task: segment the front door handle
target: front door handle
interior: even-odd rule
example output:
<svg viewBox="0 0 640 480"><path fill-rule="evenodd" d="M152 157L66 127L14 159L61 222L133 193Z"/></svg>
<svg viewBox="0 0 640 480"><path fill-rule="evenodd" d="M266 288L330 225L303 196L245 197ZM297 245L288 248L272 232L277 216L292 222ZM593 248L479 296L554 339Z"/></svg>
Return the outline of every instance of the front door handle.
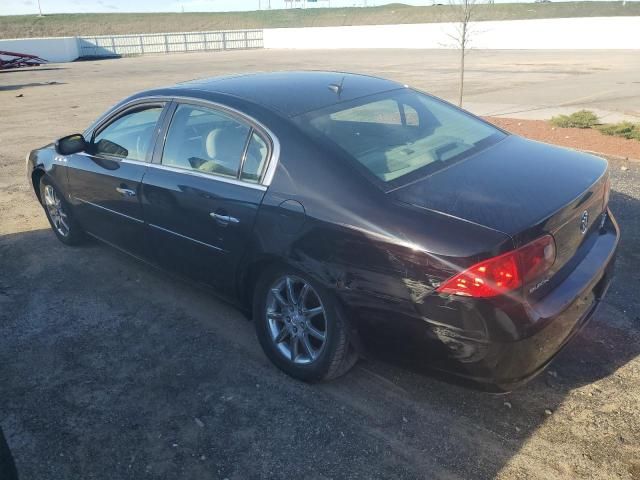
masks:
<svg viewBox="0 0 640 480"><path fill-rule="evenodd" d="M240 220L234 217L225 214L215 213L217 212L213 212L209 215L214 219L215 219L217 223L223 226L225 226L231 224L239 224Z"/></svg>
<svg viewBox="0 0 640 480"><path fill-rule="evenodd" d="M117 192L126 197L132 197L136 196L136 192L133 190L125 188L119 187L117 187L116 190Z"/></svg>

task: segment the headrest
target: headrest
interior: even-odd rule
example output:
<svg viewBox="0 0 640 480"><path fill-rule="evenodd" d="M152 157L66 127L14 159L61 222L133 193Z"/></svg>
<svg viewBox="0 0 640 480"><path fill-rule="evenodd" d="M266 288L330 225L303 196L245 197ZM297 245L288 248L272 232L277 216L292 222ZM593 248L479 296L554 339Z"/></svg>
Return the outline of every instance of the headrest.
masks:
<svg viewBox="0 0 640 480"><path fill-rule="evenodd" d="M205 144L206 152L210 159L225 163L232 163L239 162L243 151L248 131L248 129L242 128L220 128L212 130L207 136Z"/></svg>

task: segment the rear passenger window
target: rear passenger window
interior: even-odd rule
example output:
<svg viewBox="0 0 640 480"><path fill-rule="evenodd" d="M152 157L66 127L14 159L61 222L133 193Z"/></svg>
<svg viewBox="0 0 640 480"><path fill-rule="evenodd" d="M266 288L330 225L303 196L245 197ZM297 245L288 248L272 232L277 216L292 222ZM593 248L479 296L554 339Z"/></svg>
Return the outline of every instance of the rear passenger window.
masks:
<svg viewBox="0 0 640 480"><path fill-rule="evenodd" d="M247 151L240 179L254 183L258 183L266 165L266 162L268 154L268 146L261 136L254 132L252 135Z"/></svg>
<svg viewBox="0 0 640 480"><path fill-rule="evenodd" d="M187 105L179 105L174 114L167 135L162 160L162 164L169 166L230 177L237 178L243 154L250 130L249 126L222 112L202 107Z"/></svg>

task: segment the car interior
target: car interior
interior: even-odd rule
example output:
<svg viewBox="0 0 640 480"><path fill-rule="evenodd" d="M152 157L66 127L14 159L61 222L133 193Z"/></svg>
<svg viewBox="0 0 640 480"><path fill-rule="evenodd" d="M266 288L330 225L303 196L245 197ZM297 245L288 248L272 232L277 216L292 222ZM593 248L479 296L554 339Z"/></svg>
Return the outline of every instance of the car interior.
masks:
<svg viewBox="0 0 640 480"><path fill-rule="evenodd" d="M383 181L388 182L435 162L446 162L474 148L476 143L489 135L492 129L478 122L460 122L458 118L451 118L450 108L436 104L428 106L420 102L405 103L395 99L384 99L333 112L314 116L309 121L309 125L344 150L377 177Z"/></svg>
<svg viewBox="0 0 640 480"><path fill-rule="evenodd" d="M154 128L163 108L155 107L136 111L123 116L113 121L94 137L94 153L141 161L145 161L152 141Z"/></svg>
<svg viewBox="0 0 640 480"><path fill-rule="evenodd" d="M174 167L232 177L236 178L247 141L250 142L241 179L257 182L266 161L268 150L266 143L254 133L249 140L250 127L218 112L181 105L174 114L165 145L162 163Z"/></svg>

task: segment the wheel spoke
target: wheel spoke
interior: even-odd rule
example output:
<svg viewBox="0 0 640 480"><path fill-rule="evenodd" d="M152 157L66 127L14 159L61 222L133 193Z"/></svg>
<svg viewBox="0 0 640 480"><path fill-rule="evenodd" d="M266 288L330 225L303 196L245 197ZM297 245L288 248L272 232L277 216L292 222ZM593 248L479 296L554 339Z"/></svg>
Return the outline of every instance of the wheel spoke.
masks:
<svg viewBox="0 0 640 480"><path fill-rule="evenodd" d="M52 195L53 195L53 191L51 187L47 186L45 188L45 203L48 205L53 205L56 203L55 202Z"/></svg>
<svg viewBox="0 0 640 480"><path fill-rule="evenodd" d="M308 355L312 360L315 360L317 354L311 345L309 339L308 335L304 335L302 338L302 344Z"/></svg>
<svg viewBox="0 0 640 480"><path fill-rule="evenodd" d="M285 307L289 306L289 303L285 300L281 294L280 290L277 288L273 288L271 291L273 295L276 300L281 306Z"/></svg>
<svg viewBox="0 0 640 480"><path fill-rule="evenodd" d="M66 231L69 231L69 227L64 219L62 215L60 215L59 218L59 223L64 227ZM66 232L65 233L66 235Z"/></svg>
<svg viewBox="0 0 640 480"><path fill-rule="evenodd" d="M324 341L325 339L325 333L320 331L315 327L313 325L309 324L307 328L310 335L314 337L319 340Z"/></svg>
<svg viewBox="0 0 640 480"><path fill-rule="evenodd" d="M310 309L307 309L303 310L303 314L308 317L310 318L320 314L324 312L324 308L322 306L318 306Z"/></svg>
<svg viewBox="0 0 640 480"><path fill-rule="evenodd" d="M295 362L295 360L298 356L298 340L296 336L291 334L290 339L290 357L291 361Z"/></svg>
<svg viewBox="0 0 640 480"><path fill-rule="evenodd" d="M297 300L297 305L302 306L303 306L310 288L309 284L305 283L301 289Z"/></svg>
<svg viewBox="0 0 640 480"><path fill-rule="evenodd" d="M293 280L289 277L287 275L286 279L287 295L291 304L296 305L297 304L296 299L294 292Z"/></svg>
<svg viewBox="0 0 640 480"><path fill-rule="evenodd" d="M268 311L267 314L268 318L281 321L283 320L283 314L279 312L273 311Z"/></svg>
<svg viewBox="0 0 640 480"><path fill-rule="evenodd" d="M289 331L285 328L283 327L278 334L274 340L276 344L283 342L287 337L289 333Z"/></svg>

